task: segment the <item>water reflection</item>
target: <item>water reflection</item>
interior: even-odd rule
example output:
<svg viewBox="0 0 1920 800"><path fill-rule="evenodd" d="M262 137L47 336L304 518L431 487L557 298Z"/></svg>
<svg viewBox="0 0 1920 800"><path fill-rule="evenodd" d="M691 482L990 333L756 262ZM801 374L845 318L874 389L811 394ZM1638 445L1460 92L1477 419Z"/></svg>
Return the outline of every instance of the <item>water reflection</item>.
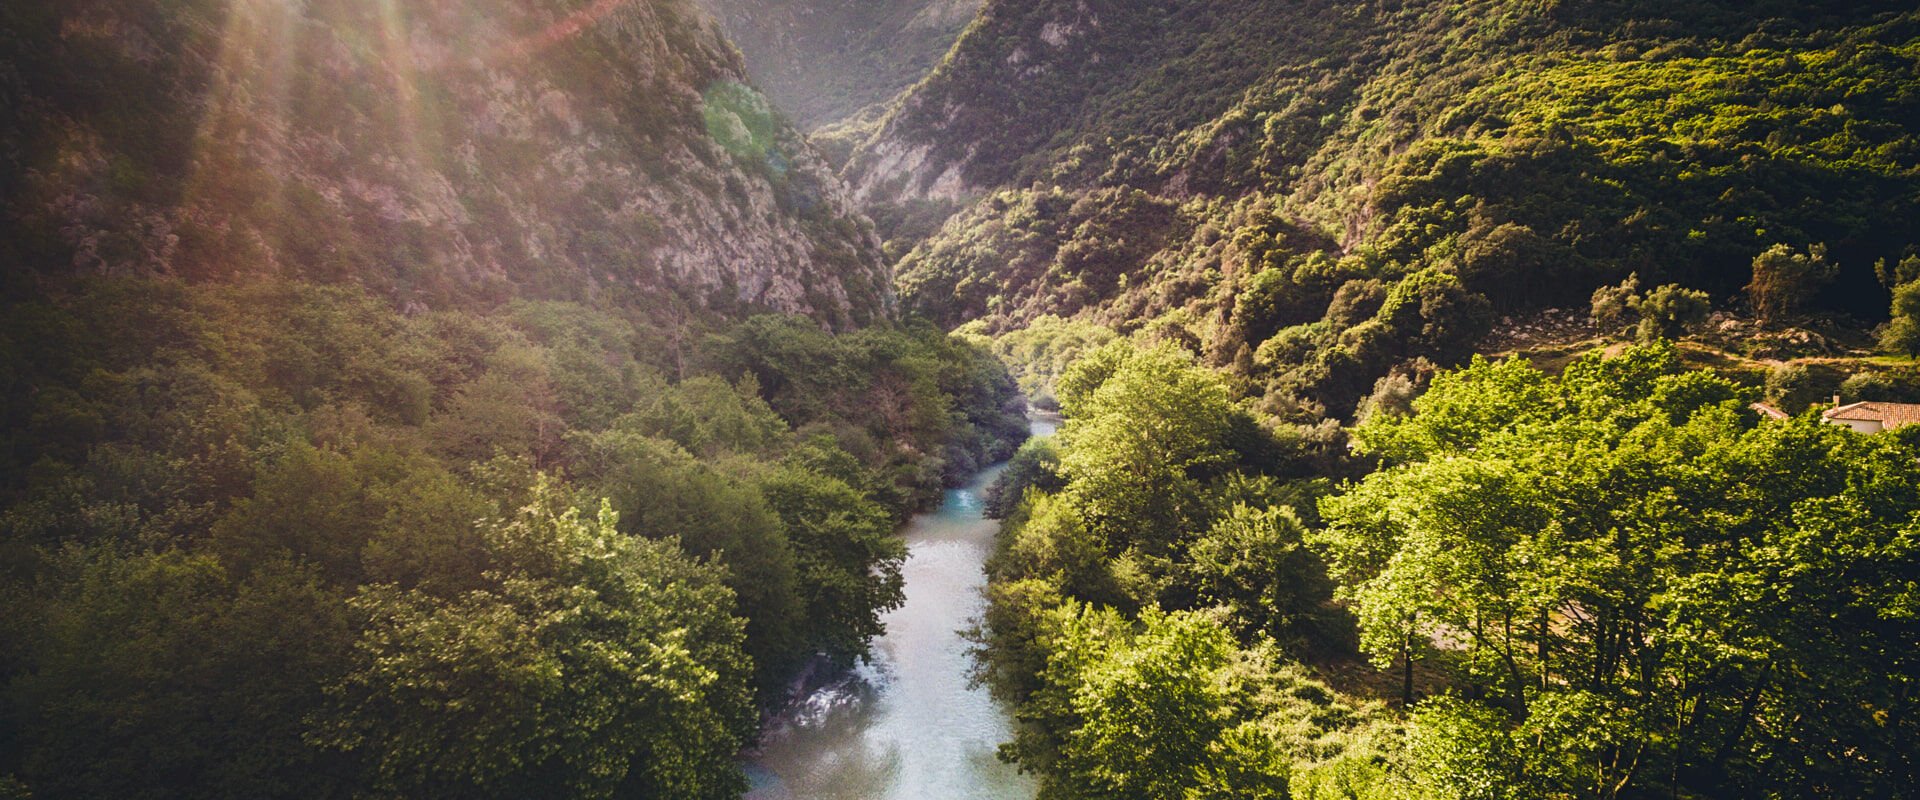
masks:
<svg viewBox="0 0 1920 800"><path fill-rule="evenodd" d="M916 518L904 532L910 552L904 566L906 603L886 617L887 634L875 643L875 659L845 680L814 693L788 721L766 735L761 752L746 766L753 786L748 800L1029 800L1035 792L1030 780L996 758L996 746L1010 737L1010 720L984 689L968 686L969 646L959 633L982 611L983 565L991 550L996 523L981 516L982 492L999 471L987 470L965 488L949 491L939 510ZM1032 422L1035 435L1051 435L1058 420L1041 417Z"/></svg>

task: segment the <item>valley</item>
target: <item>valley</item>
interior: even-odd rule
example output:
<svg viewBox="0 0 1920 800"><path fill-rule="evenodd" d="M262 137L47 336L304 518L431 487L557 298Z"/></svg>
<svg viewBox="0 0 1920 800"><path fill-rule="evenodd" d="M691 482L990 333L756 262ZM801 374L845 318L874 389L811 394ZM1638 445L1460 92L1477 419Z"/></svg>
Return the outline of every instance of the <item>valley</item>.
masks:
<svg viewBox="0 0 1920 800"><path fill-rule="evenodd" d="M0 13L0 511L0 798L993 798L997 800L1504 800L1913 797L1920 765L1920 313L1920 13L1905 4L1250 0L92 0L0 6Z"/></svg>

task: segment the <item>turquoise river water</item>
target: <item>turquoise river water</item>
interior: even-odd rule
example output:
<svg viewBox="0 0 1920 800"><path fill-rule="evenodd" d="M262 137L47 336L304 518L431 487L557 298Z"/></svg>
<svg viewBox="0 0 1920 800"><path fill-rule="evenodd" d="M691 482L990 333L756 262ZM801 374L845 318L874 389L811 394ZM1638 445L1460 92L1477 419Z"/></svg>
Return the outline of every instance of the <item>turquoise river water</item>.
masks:
<svg viewBox="0 0 1920 800"><path fill-rule="evenodd" d="M961 633L983 610L984 561L990 554L997 523L982 516L983 492L1002 469L993 466L962 488L949 490L938 510L916 517L904 531L909 553L903 567L906 603L886 616L887 633L875 642L873 659L846 679L816 691L769 732L746 766L752 785L747 800L1032 800L1032 781L995 757L996 746L1010 738L1011 718L984 688L969 685L970 646ZM1056 422L1043 416L1032 423L1034 436L1052 435Z"/></svg>

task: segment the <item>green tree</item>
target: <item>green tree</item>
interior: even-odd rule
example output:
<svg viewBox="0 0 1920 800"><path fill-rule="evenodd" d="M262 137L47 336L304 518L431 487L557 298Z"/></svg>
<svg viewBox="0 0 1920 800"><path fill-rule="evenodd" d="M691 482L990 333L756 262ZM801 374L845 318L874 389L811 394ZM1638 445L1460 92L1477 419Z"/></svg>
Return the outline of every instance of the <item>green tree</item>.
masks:
<svg viewBox="0 0 1920 800"><path fill-rule="evenodd" d="M1634 325L1637 317L1639 300L1639 282L1637 274L1631 274L1618 286L1603 286L1595 290L1591 298L1591 320L1603 333L1616 334L1626 331Z"/></svg>
<svg viewBox="0 0 1920 800"><path fill-rule="evenodd" d="M1829 380L1825 381L1805 364L1784 363L1772 367L1768 372L1764 386L1765 398L1787 412L1797 414L1817 402L1824 402L1837 386Z"/></svg>
<svg viewBox="0 0 1920 800"><path fill-rule="evenodd" d="M1035 700L1036 721L1059 737L1058 761L1049 763L1041 788L1042 798L1286 798L1288 763L1261 728L1235 722L1252 689L1239 665L1239 647L1225 630L1200 615L1146 611L1137 623L1126 623L1111 611L1067 608L1043 677L1046 686Z"/></svg>
<svg viewBox="0 0 1920 800"><path fill-rule="evenodd" d="M1025 443L1007 463L1005 468L987 491L984 504L986 516L993 519L1005 519L1024 498L1028 491L1057 492L1063 485L1058 474L1059 453L1057 443L1050 437L1032 439Z"/></svg>
<svg viewBox="0 0 1920 800"><path fill-rule="evenodd" d="M1322 630L1320 602L1331 592L1317 557L1303 545L1304 528L1291 508L1280 506L1258 509L1239 503L1190 545L1183 566L1187 574L1183 577L1200 604L1222 607L1235 631L1250 639L1263 634L1293 644L1307 644L1338 637L1332 630Z"/></svg>
<svg viewBox="0 0 1920 800"><path fill-rule="evenodd" d="M1710 299L1706 292L1684 288L1676 284L1667 284L1649 291L1636 305L1640 320L1637 327L1637 338L1643 342L1661 338L1674 339L1705 322L1711 309Z"/></svg>
<svg viewBox="0 0 1920 800"><path fill-rule="evenodd" d="M771 473L759 483L769 507L781 518L795 555L808 645L842 664L868 655L871 640L885 632L880 616L904 603L904 585L900 571L907 551L885 510L839 479L801 468L785 467Z"/></svg>
<svg viewBox="0 0 1920 800"><path fill-rule="evenodd" d="M1516 800L1538 796L1527 787L1524 761L1520 755L1521 745L1513 740L1508 716L1498 710L1441 696L1422 704L1414 714L1409 736L1409 773L1417 796L1449 800Z"/></svg>
<svg viewBox="0 0 1920 800"><path fill-rule="evenodd" d="M1070 418L1061 431L1060 473L1067 483L1066 494L1097 537L1117 551L1136 546L1150 557L1164 557L1183 534L1195 531L1206 512L1201 496L1204 481L1230 463L1232 455L1224 443L1234 413L1224 384L1215 374L1197 367L1185 353L1164 345L1144 350L1103 350L1094 358L1076 365L1061 381L1061 400ZM1112 369L1103 379L1097 374Z"/></svg>
<svg viewBox="0 0 1920 800"><path fill-rule="evenodd" d="M368 758L379 790L415 797L524 797L559 792L578 797L736 798L746 784L733 758L752 732L754 719L742 621L732 615L733 598L718 567L695 564L671 541L651 542L618 533L613 512L603 504L597 519L584 518L555 484L542 479L526 509L484 529L483 545L496 565L488 585L447 599L393 586L367 586L352 605L366 619L350 670L333 685L331 709L316 717L315 743Z"/></svg>
<svg viewBox="0 0 1920 800"><path fill-rule="evenodd" d="M1890 321L1881 332L1879 344L1883 352L1911 357L1920 357L1920 278L1894 286Z"/></svg>
<svg viewBox="0 0 1920 800"><path fill-rule="evenodd" d="M1875 273L1882 285L1891 290L1901 285L1920 280L1920 255L1910 255L1897 262L1889 263L1885 258L1875 262Z"/></svg>
<svg viewBox="0 0 1920 800"><path fill-rule="evenodd" d="M1789 320L1826 284L1838 275L1838 266L1827 262L1825 245L1812 245L1806 253L1798 253L1785 244L1776 244L1755 258L1752 267L1752 278L1746 288L1746 294L1756 316L1765 325L1777 325Z"/></svg>
<svg viewBox="0 0 1920 800"><path fill-rule="evenodd" d="M676 539L688 553L725 565L725 583L731 588L747 625L746 648L757 670L756 685L763 693L776 691L793 668L812 651L803 628L807 625L801 575L794 549L782 521L756 486L702 464L672 442L651 438L630 430L618 428L577 438L583 451L578 458L578 480L591 493L608 499L624 534L652 539Z"/></svg>
<svg viewBox="0 0 1920 800"><path fill-rule="evenodd" d="M556 455L565 425L561 415L561 400L553 381L547 354L543 349L522 344L504 346L488 354L485 371L456 390L443 409L433 416L426 427L435 448L447 458L466 462L482 461L496 454L532 457L537 465L546 464Z"/></svg>
<svg viewBox="0 0 1920 800"><path fill-rule="evenodd" d="M1898 794L1915 767L1891 742L1907 737L1906 654L1877 637L1920 632L1887 589L1888 572L1911 567L1907 533L1920 506L1920 460L1909 435L1860 436L1803 416L1789 424L1753 426L1740 407L1747 393L1719 378L1682 369L1672 348L1664 344L1575 361L1559 378L1522 379L1530 367L1481 362L1436 379L1411 418L1369 421L1357 435L1363 443L1390 445L1407 459L1321 502L1327 528L1311 537L1360 619L1363 649L1383 664L1422 651L1436 655L1485 706L1434 730L1459 730L1472 741L1437 744L1447 763L1481 766L1442 769L1454 787L1490 786L1475 796L1509 796L1518 791L1605 797L1671 790L1708 795L1798 795L1844 785L1843 796ZM1871 645L1850 648L1826 636L1837 626ZM1502 419L1467 413L1476 406L1503 409ZM1794 542L1825 542L1829 551L1798 551Z"/></svg>
<svg viewBox="0 0 1920 800"><path fill-rule="evenodd" d="M362 778L356 757L313 749L303 739L306 717L324 708L323 684L344 672L354 633L342 597L307 568L265 563L238 580L210 555L177 551L138 553L110 547L68 548L52 554L46 582L33 599L9 596L3 610L11 620L7 662L15 669L1 694L0 719L9 762L38 797L213 798L350 797Z"/></svg>
<svg viewBox="0 0 1920 800"><path fill-rule="evenodd" d="M364 445L347 452L294 442L276 463L261 467L252 496L241 499L209 530L209 541L228 566L244 571L288 557L314 565L325 577L342 585L376 582L443 587L464 587L485 569L474 543L473 522L493 512L493 506L425 454Z"/></svg>

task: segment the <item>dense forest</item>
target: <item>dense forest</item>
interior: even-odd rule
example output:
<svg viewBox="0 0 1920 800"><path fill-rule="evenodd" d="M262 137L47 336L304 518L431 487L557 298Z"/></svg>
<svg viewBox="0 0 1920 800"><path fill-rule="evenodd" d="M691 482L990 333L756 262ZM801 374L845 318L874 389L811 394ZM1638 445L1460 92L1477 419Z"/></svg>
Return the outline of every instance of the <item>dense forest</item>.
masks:
<svg viewBox="0 0 1920 800"><path fill-rule="evenodd" d="M755 734L759 709L784 701L785 681L812 658L843 663L863 655L881 612L899 603L901 547L893 527L947 480L1005 455L1026 431L1015 386L989 354L923 326L880 327L834 337L811 320L763 315L697 329L660 328L644 316L552 301L405 316L363 290L283 282L194 286L165 281L96 279L4 307L0 352L7 402L0 544L5 563L1 769L39 797L528 796L733 797L745 786L732 757Z"/></svg>
<svg viewBox="0 0 1920 800"><path fill-rule="evenodd" d="M887 657L890 615L906 607L920 511L964 507L979 526L977 620L934 641L964 664L941 676L1008 722L999 752L960 753L1020 778L987 789L935 774L918 791L1043 800L1502 800L1916 797L1920 765L1920 424L1867 434L1831 422L1834 406L1869 400L1920 420L1920 21L1910 3L1135 0L182 0L0 5L0 302L0 798L732 798L770 786L757 759L771 739L835 714L857 726L912 665ZM858 728L821 757L854 777L889 734Z"/></svg>
<svg viewBox="0 0 1920 800"><path fill-rule="evenodd" d="M686 2L413 4L104 1L0 6L0 287L0 797L737 797L748 785L737 758L802 675L860 660L902 595L899 523L1026 436L1023 404L1008 372L985 349L897 315L870 227L809 145L754 89L716 24Z"/></svg>
<svg viewBox="0 0 1920 800"><path fill-rule="evenodd" d="M1066 415L1058 437L1023 447L989 500L1004 525L978 641L982 677L1022 723L1001 754L1039 777L1041 798L1378 797L1906 797L1920 781L1912 748L1920 620L1914 614L1917 441L1911 429L1866 438L1820 420L1830 400L1918 401L1920 247L1920 16L1897 4L1295 3L1179 0L1165 3L989 3L938 68L870 125L821 134L851 152L843 171L886 237L904 303L994 350L1035 403ZM1747 408L1760 400L1787 411L1780 422Z"/></svg>
<svg viewBox="0 0 1920 800"><path fill-rule="evenodd" d="M996 498L1007 520L982 639L986 679L1014 703L1025 726L1004 753L1043 776L1042 797L1905 797L1918 785L1915 578L1920 572L1920 441L1913 428L1867 437L1807 415L1766 424L1745 408L1755 390L1681 364L1670 342L1583 357L1552 376L1518 360L1483 361L1440 373L1408 409L1380 409L1355 428L1351 455L1259 428L1218 377L1178 350L1116 341L1079 360L1057 383L1067 422L1057 439L1023 447ZM1341 661L1354 646L1380 673Z"/></svg>
<svg viewBox="0 0 1920 800"><path fill-rule="evenodd" d="M846 172L889 242L904 303L952 326L978 319L991 332L1017 331L1043 315L1080 316L1126 333L1148 326L1259 385L1270 403L1301 422L1328 415L1346 420L1375 381L1422 358L1445 363L1471 352L1502 317L1583 304L1592 290L1636 275L1650 287L1676 283L1729 305L1748 282L1751 261L1779 245L1803 255L1820 246L1836 270L1829 283L1798 288L1809 310L1881 321L1889 305L1872 266L1914 254L1920 167L1920 18L1902 4L1536 3L1268 3L1245 0L1181 0L1165 3L991 2L932 76L899 98L886 118L861 132Z"/></svg>

